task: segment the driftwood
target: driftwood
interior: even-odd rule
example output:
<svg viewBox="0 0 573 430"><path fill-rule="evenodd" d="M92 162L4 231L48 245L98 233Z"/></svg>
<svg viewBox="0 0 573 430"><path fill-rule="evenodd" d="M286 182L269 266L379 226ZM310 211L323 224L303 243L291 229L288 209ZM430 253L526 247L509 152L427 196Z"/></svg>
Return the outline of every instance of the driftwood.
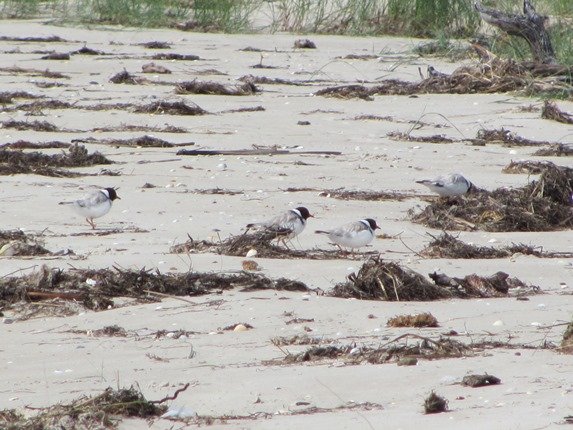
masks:
<svg viewBox="0 0 573 430"><path fill-rule="evenodd" d="M202 156L217 155L252 155L256 156L265 155L290 155L288 154L297 155L341 155L342 153L338 151L297 151L281 150L273 148L260 148L255 149L231 150L189 150L185 149L178 151L176 155Z"/></svg>
<svg viewBox="0 0 573 430"><path fill-rule="evenodd" d="M530 0L524 0L523 5L523 15L509 14L490 8L482 6L480 1L475 1L474 6L484 21L499 28L508 34L524 38L529 45L535 62L546 64L557 64L554 50L549 36L545 28L547 16L538 15Z"/></svg>

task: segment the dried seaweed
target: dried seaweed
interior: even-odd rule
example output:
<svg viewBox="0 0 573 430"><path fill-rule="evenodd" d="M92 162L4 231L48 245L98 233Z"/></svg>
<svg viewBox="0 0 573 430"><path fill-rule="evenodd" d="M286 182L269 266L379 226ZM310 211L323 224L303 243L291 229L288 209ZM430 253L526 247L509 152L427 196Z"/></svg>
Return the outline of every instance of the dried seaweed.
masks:
<svg viewBox="0 0 573 430"><path fill-rule="evenodd" d="M504 60L496 57L477 45L472 45L482 60L479 64L468 66L461 66L450 75L439 73L434 73L419 82L409 82L393 79L384 80L381 84L370 87L359 85L347 85L325 88L317 91L315 95L348 99L357 98L372 100L373 95L407 95L431 93L436 94L463 94L486 93L499 93L513 91L520 91L528 93L558 93L564 90L570 90L568 86L561 88L555 85L549 85L542 80L547 71L538 68L535 64L525 63L518 63L510 59ZM567 75L569 70L562 70Z"/></svg>
<svg viewBox="0 0 573 430"><path fill-rule="evenodd" d="M149 41L151 42L140 43L139 45L144 47L148 49L171 49L171 44L170 46L167 42L157 41Z"/></svg>
<svg viewBox="0 0 573 430"><path fill-rule="evenodd" d="M59 141L53 141L37 143L21 140L17 141L0 145L0 148L4 148L17 149L21 150L24 149L64 149L69 148L72 144Z"/></svg>
<svg viewBox="0 0 573 430"><path fill-rule="evenodd" d="M429 301L452 297L453 293L447 289L433 284L422 275L410 269L401 267L398 263L384 261L379 257L370 257L362 266L358 272L349 275L347 281L336 285L328 294L329 296L345 298L354 298L372 300L397 301Z"/></svg>
<svg viewBox="0 0 573 430"><path fill-rule="evenodd" d="M390 318L387 322L387 326L392 327L415 327L419 328L424 327L439 327L438 321L431 313L427 312L425 313L410 315L401 315L394 317Z"/></svg>
<svg viewBox="0 0 573 430"><path fill-rule="evenodd" d="M116 138L106 139L98 139L91 137L80 139L75 139L71 141L73 142L92 143L110 145L118 147L150 148L152 147L165 148L169 148L194 145L194 142L181 143L173 144L162 139L147 135L142 136L128 139L120 139Z"/></svg>
<svg viewBox="0 0 573 430"><path fill-rule="evenodd" d="M406 194L394 191L389 192L385 191L357 191L338 189L333 190L325 190L320 192L319 196L345 200L379 201L402 201L413 196ZM289 189L285 190L289 192Z"/></svg>
<svg viewBox="0 0 573 430"><path fill-rule="evenodd" d="M512 161L506 166L502 170L503 173L510 174L540 174L548 168L553 163L545 161L540 161L522 160L520 161Z"/></svg>
<svg viewBox="0 0 573 430"><path fill-rule="evenodd" d="M480 229L488 231L548 231L565 229L573 227L573 214L571 210L571 197L573 193L573 168L558 166L548 162L539 179L521 188L513 189L499 189L489 192L483 190L473 194L469 194L460 199L438 199L423 210L416 213L413 209L409 212L412 220L430 227L445 230L467 230Z"/></svg>
<svg viewBox="0 0 573 430"><path fill-rule="evenodd" d="M82 145L75 144L69 148L68 153L64 153L52 155L48 155L38 152L26 152L18 150L0 149L0 175L24 174L35 174L47 176L55 176L68 177L79 176L79 173L58 169L64 167L82 167L105 164L112 164L112 162L99 152L89 153L87 149Z"/></svg>
<svg viewBox="0 0 573 430"><path fill-rule="evenodd" d="M68 404L59 404L43 409L36 415L29 417L14 413L6 414L6 411L0 412L0 425L7 425L9 429L27 429L34 430L38 429L83 428L87 429L106 428L117 428L121 417L137 417L142 418L159 417L167 410L167 406L161 404L161 402L148 401L139 390L133 387L118 389L107 388L102 394L90 397L83 396Z"/></svg>
<svg viewBox="0 0 573 430"><path fill-rule="evenodd" d="M145 105L136 107L133 112L140 113L165 114L174 115L189 115L193 116L198 115L204 115L209 113L195 104L189 105L181 101L172 102L164 101L158 101Z"/></svg>
<svg viewBox="0 0 573 430"><path fill-rule="evenodd" d="M197 94L216 95L239 96L251 95L261 92L252 82L245 82L241 85L238 85L234 87L230 87L216 82L208 82L193 80L194 81L189 81L178 83L175 89L176 94Z"/></svg>
<svg viewBox="0 0 573 430"><path fill-rule="evenodd" d="M171 53L157 53L159 54L154 54L152 57L153 60L168 60L189 61L196 61L201 59L200 57L196 55Z"/></svg>
<svg viewBox="0 0 573 430"><path fill-rule="evenodd" d="M423 358L429 360L468 356L473 355L473 348L450 338L443 338L433 339L414 334L406 333L380 346L363 346L359 347L355 344L339 345L315 345L299 353L288 353L280 360L272 360L266 364L286 363L290 364L314 361L331 360L339 360L351 365L356 365L365 363L378 364L397 362L405 357L414 358ZM407 342L411 338L416 342Z"/></svg>
<svg viewBox="0 0 573 430"><path fill-rule="evenodd" d="M138 85L143 83L148 80L145 78L136 77L135 75L131 74L125 70L122 71L116 74L109 79L110 82L117 84L123 84Z"/></svg>
<svg viewBox="0 0 573 430"><path fill-rule="evenodd" d="M567 326L562 339L560 347L560 351L563 353L569 354L573 354L573 322L570 322Z"/></svg>
<svg viewBox="0 0 573 430"><path fill-rule="evenodd" d="M7 104L12 103L14 98L23 99L35 99L42 98L43 96L32 94L25 91L4 91L0 93L0 104Z"/></svg>
<svg viewBox="0 0 573 430"><path fill-rule="evenodd" d="M350 255L346 252L338 250L324 250L315 248L310 250L299 250L285 247L281 247L273 243L279 236L276 232L266 231L248 231L240 235L230 237L217 243L205 240L197 241L190 237L186 242L174 245L170 248L170 252L175 253L212 253L233 256L245 257L249 252L256 251L256 256L261 258L284 259L303 259L318 260L342 258L349 259L360 259L373 253L355 253Z"/></svg>
<svg viewBox="0 0 573 430"><path fill-rule="evenodd" d="M70 58L70 54L68 53L55 52L51 52L51 53L41 57L41 59L46 60L69 60Z"/></svg>
<svg viewBox="0 0 573 430"><path fill-rule="evenodd" d="M517 146L535 146L550 145L550 142L544 141L539 141L527 139L517 135L509 130L502 127L501 129L482 129L478 130L476 138L471 140L474 144L497 143L502 143L506 146L510 147Z"/></svg>
<svg viewBox="0 0 573 430"><path fill-rule="evenodd" d="M244 75L237 80L245 82L250 82L254 84L264 84L285 85L300 86L309 85L308 83L280 78L270 78L262 76Z"/></svg>
<svg viewBox="0 0 573 430"><path fill-rule="evenodd" d="M570 145L557 143L549 146L550 147L539 149L531 155L536 156L555 156L559 157L564 156L573 156L573 147Z"/></svg>
<svg viewBox="0 0 573 430"><path fill-rule="evenodd" d="M488 277L485 277L474 274L468 275L463 278L451 277L444 274L430 273L429 277L439 286L451 289L455 296L462 298L478 298L507 297L510 293L510 289L513 295L522 296L529 294L536 294L541 290L536 286L529 286L517 278L512 278L507 274L500 271Z"/></svg>
<svg viewBox="0 0 573 430"><path fill-rule="evenodd" d="M306 334L297 335L299 334L287 337L275 337L271 339L271 343L276 346L303 345L317 345L323 343L327 343L332 342L332 340L323 338L315 337L311 337Z"/></svg>
<svg viewBox="0 0 573 430"><path fill-rule="evenodd" d="M35 77L39 76L40 77L50 78L57 79L70 79L70 77L58 72L54 72L47 70L28 69L24 68L16 67L1 67L0 72L3 72L15 75L21 74L30 76Z"/></svg>
<svg viewBox="0 0 573 430"><path fill-rule="evenodd" d="M54 43L60 43L71 42L71 41L64 39L59 36L29 36L25 37L7 36L0 36L0 40L4 41L19 42L31 42Z"/></svg>
<svg viewBox="0 0 573 430"><path fill-rule="evenodd" d="M432 143L453 143L454 140L443 135L421 136L413 136L409 133L397 132L391 132L386 135L391 139L395 140L415 142Z"/></svg>
<svg viewBox="0 0 573 430"><path fill-rule="evenodd" d="M447 412L448 408L448 401L444 398L438 395L433 391L432 391L429 396L425 399L424 404L424 408L425 414L432 414L436 413Z"/></svg>
<svg viewBox="0 0 573 430"><path fill-rule="evenodd" d="M554 102L546 100L542 109L541 117L546 119L550 119L561 123L568 124L573 124L573 115L562 111L557 106Z"/></svg>
<svg viewBox="0 0 573 430"><path fill-rule="evenodd" d="M20 230L0 230L0 256L8 256L12 257L21 256L34 256L51 255L51 252L46 249L42 240L38 236L27 234Z"/></svg>
<svg viewBox="0 0 573 430"><path fill-rule="evenodd" d="M72 300L81 304L84 308L96 311L106 310L113 307L113 297L129 297L145 302L157 301L166 294L177 296L197 296L237 288L246 291L268 289L298 291L311 291L304 283L281 278L274 280L257 273L243 272L228 274L204 273L195 272L162 274L158 271L144 270L96 269L76 269L65 271L60 269L43 266L38 270L22 276L0 278L0 303L3 307L10 306L20 301L29 301L33 299L59 298L65 300Z"/></svg>
<svg viewBox="0 0 573 430"><path fill-rule="evenodd" d="M295 40L293 48L304 49L316 49L316 44L312 41L308 39L297 39L299 40Z"/></svg>
<svg viewBox="0 0 573 430"><path fill-rule="evenodd" d="M0 123L2 128L9 128L19 130L21 131L26 130L40 131L53 132L58 131L58 127L53 124L46 121L36 121L38 120L30 121L7 120Z"/></svg>
<svg viewBox="0 0 573 430"><path fill-rule="evenodd" d="M563 257L563 253L545 253L537 247L523 244L515 244L500 248L486 247L482 247L466 243L446 232L437 237L430 235L433 239L419 254L425 257L432 258L474 259L486 259L507 258L517 254L532 255L538 257Z"/></svg>
<svg viewBox="0 0 573 430"><path fill-rule="evenodd" d="M482 375L473 374L467 375L462 379L461 385L465 386L469 386L474 388L479 387L494 385L500 384L501 380L495 376L486 374Z"/></svg>
<svg viewBox="0 0 573 430"><path fill-rule="evenodd" d="M475 274L469 275L464 278L452 278L444 274L428 274L435 283L432 283L422 275L408 268L404 268L394 262L385 262L379 257L371 257L362 266L359 271L348 276L347 281L336 285L327 295L335 297L390 301L428 301L454 297L465 298L507 297L510 293L516 295L534 294L540 291L537 286L529 286L516 278L510 278L507 274L500 272L488 277L482 277Z"/></svg>

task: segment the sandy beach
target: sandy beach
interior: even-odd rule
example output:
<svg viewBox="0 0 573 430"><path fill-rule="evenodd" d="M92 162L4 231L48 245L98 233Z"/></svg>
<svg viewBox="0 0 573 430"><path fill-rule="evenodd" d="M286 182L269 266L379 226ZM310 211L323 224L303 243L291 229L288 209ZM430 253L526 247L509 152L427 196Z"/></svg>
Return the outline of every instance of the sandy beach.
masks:
<svg viewBox="0 0 573 430"><path fill-rule="evenodd" d="M41 408L102 392L106 388L137 386L148 399L162 399L188 383L190 387L166 404L216 418L209 428L273 429L302 428L329 429L461 429L556 429L573 410L572 358L547 345L559 345L572 314L573 258L542 258L524 255L495 259L423 259L418 252L441 231L411 222L407 211L427 206L429 191L414 181L459 171L482 189L522 187L538 176L502 173L502 168L512 161L532 159L537 147L469 144L480 129L507 129L529 139L572 144L573 126L540 118L541 100L506 94L375 96L372 101L315 96L317 90L341 84L370 84L391 78L418 82L429 64L448 74L464 63L411 54L419 40L402 38L359 38L328 36L199 34L172 30L90 29L53 26L36 21L3 21L0 45L0 80L4 91L23 91L73 105L69 108L13 109L31 99L3 105L0 121L46 121L56 127L50 132L2 127L0 145L19 141L80 143L91 153L97 150L115 163L71 169L89 176L55 177L26 174L0 176L2 230L20 229L29 234L39 234L50 252L73 250L73 254L25 257L0 257L0 278L31 273L41 268L156 269L163 273L207 272L237 273L245 258L207 253L172 254L169 247L189 239L218 241L243 232L246 224L264 220L290 208L307 206L315 217L291 244L297 249L334 249L325 236L313 232L368 217L376 219L385 238L376 238L367 250L425 275L435 271L461 277L474 273L486 276L502 271L542 290L529 298L453 299L428 302L390 302L335 298L313 292L264 291L242 292L238 290L144 304L131 299L114 300L116 307L102 312L83 311L69 316L51 315L48 309L28 319L14 309L5 310L0 331L0 409L17 409L28 415ZM499 341L500 345L454 358L419 360L417 365L350 363L339 358L285 364L284 354L304 351L309 345L274 346L272 338L307 334L326 345L381 346L406 333L436 339L454 330L460 343ZM365 259L274 259L254 257L264 276L302 281L311 288L326 293L360 268ZM550 252L573 253L573 235L570 230L543 232L489 232L479 230L454 233L465 242L494 248L523 242ZM256 84L261 92L242 96L175 94L175 84L192 80L217 82L234 89L245 75L284 79L292 84ZM116 186L120 197L107 215L97 220L97 231L59 202L81 198L88 190ZM137 112L117 104L144 105L160 101L195 104L207 112L204 116ZM440 324L435 328L392 328L385 323L395 315L431 312ZM256 148L282 148L292 154L187 156L177 154L178 149L245 150ZM378 201L336 199L323 190L402 192L408 198ZM122 419L120 429L191 429L199 423L156 420ZM146 135L160 138L177 146L164 148L127 147L104 143L101 139L129 139ZM448 413L424 415L423 402L433 390L448 400ZM473 388L459 384L465 375L486 373L502 379L499 385ZM456 141L440 144L390 139L392 131L420 136L443 135ZM68 53L85 47L100 51L99 55L71 55L69 60L41 60L48 52ZM111 83L110 78L124 70L142 80L136 85ZM94 336L92 331L115 325L125 329L126 336ZM9 71L15 68L64 73L59 79ZM142 73L142 65L153 62L170 70L170 74ZM152 58L163 53L199 56L198 60L165 60ZM294 40L309 37L317 49L293 49ZM14 38L60 36L60 42L15 41ZM573 167L570 157L541 157L558 165ZM239 322L254 327L246 331L222 330ZM171 47L152 50L143 44L156 40ZM296 154L302 151L338 151L340 155ZM558 101L561 110L573 112L572 102ZM156 335L184 330L186 336ZM53 155L67 149L42 150ZM36 85L47 81L61 86ZM94 109L103 104L117 108ZM117 175L100 174L104 168Z"/></svg>

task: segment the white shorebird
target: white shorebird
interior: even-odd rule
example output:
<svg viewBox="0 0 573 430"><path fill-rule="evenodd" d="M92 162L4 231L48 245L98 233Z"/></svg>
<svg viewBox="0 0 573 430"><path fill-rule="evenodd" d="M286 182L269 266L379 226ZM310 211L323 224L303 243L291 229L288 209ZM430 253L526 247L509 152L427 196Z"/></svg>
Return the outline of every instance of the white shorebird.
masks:
<svg viewBox="0 0 573 430"><path fill-rule="evenodd" d="M109 212L112 206L113 201L120 198L117 194L115 188L104 188L104 189L92 191L81 199L70 202L60 202L61 205L72 205L72 208L79 214L85 217L87 221L94 230L97 227L93 220L103 216Z"/></svg>
<svg viewBox="0 0 573 430"><path fill-rule="evenodd" d="M307 219L313 216L306 207L297 207L297 208L289 210L267 221L256 223L247 224L247 229L256 229L275 233L279 242L283 242L286 247L286 240L294 238L304 230L306 226Z"/></svg>
<svg viewBox="0 0 573 430"><path fill-rule="evenodd" d="M433 192L442 197L450 197L463 195L476 188L470 181L460 174L455 173L453 174L444 175L433 179L416 181L418 183L426 186Z"/></svg>
<svg viewBox="0 0 573 430"><path fill-rule="evenodd" d="M340 247L345 247L353 249L368 245L375 238L375 230L380 228L374 219L369 218L349 223L335 229L326 231L322 230L316 230L315 233L328 235L330 240Z"/></svg>

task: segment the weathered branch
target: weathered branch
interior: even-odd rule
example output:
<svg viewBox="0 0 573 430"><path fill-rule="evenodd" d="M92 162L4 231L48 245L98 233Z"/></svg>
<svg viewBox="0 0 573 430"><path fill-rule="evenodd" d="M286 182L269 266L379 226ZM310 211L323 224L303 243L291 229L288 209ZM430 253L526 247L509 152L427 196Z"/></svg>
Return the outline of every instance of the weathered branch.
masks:
<svg viewBox="0 0 573 430"><path fill-rule="evenodd" d="M474 2L474 6L484 21L512 35L524 38L529 45L533 55L534 61L546 64L556 64L557 62L550 38L545 28L547 16L538 15L530 0L524 0L523 11L523 15L509 14L493 9L482 6L479 1Z"/></svg>

